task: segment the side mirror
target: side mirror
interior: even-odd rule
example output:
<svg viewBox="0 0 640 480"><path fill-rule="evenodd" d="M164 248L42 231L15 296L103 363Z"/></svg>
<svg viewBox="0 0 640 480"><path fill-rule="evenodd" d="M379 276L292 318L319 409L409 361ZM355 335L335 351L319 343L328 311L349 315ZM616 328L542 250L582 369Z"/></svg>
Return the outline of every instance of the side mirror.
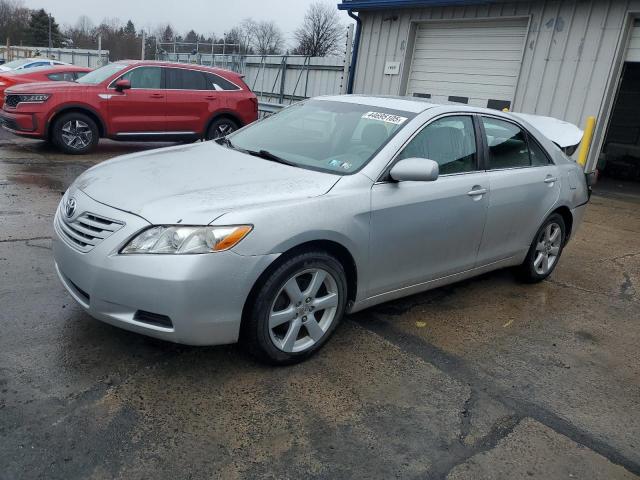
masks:
<svg viewBox="0 0 640 480"><path fill-rule="evenodd" d="M439 167L437 162L423 158L407 158L399 161L391 168L390 175L393 180L400 181L435 181L439 175Z"/></svg>
<svg viewBox="0 0 640 480"><path fill-rule="evenodd" d="M131 82L125 79L121 79L116 81L115 85L115 89L120 92L131 88Z"/></svg>

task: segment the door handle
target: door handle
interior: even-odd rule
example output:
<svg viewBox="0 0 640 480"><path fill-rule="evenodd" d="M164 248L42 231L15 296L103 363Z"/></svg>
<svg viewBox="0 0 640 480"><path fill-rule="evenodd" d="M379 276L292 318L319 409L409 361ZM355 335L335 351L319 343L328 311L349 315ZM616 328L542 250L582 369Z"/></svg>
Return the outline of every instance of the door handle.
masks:
<svg viewBox="0 0 640 480"><path fill-rule="evenodd" d="M544 181L544 183L548 183L547 184L556 182L557 181L557 177L549 176L547 176Z"/></svg>
<svg viewBox="0 0 640 480"><path fill-rule="evenodd" d="M472 196L478 196L483 195L487 193L487 189L478 187L479 188L474 187L472 190L467 193L467 195Z"/></svg>
<svg viewBox="0 0 640 480"><path fill-rule="evenodd" d="M211 95L204 97L208 100L213 100L217 99L217 96Z"/></svg>
<svg viewBox="0 0 640 480"><path fill-rule="evenodd" d="M164 98L164 95L162 94L152 94L151 93L150 98Z"/></svg>

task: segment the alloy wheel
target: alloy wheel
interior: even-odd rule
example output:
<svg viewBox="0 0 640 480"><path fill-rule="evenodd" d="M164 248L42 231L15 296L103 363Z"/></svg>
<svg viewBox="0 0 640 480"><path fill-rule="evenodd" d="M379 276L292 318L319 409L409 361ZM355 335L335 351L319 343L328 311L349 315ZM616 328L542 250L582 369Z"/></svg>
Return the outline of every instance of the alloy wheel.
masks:
<svg viewBox="0 0 640 480"><path fill-rule="evenodd" d="M281 288L272 304L269 315L269 330L272 343L279 349L288 353L295 353L304 351L310 348L322 339L331 326L335 319L339 303L339 293L336 279L326 270L319 268L313 268L297 272L288 279Z"/></svg>
<svg viewBox="0 0 640 480"><path fill-rule="evenodd" d="M64 143L67 147L77 150L85 148L91 144L93 134L91 129L88 124L80 120L68 120L62 127L62 131L61 136Z"/></svg>
<svg viewBox="0 0 640 480"><path fill-rule="evenodd" d="M555 223L549 223L539 234L536 245L535 257L533 263L534 270L540 275L545 275L549 273L557 261L560 253L562 238L562 230L559 224Z"/></svg>
<svg viewBox="0 0 640 480"><path fill-rule="evenodd" d="M214 139L222 138L223 137L233 132L234 130L234 126L229 123L220 123L216 128L214 132Z"/></svg>

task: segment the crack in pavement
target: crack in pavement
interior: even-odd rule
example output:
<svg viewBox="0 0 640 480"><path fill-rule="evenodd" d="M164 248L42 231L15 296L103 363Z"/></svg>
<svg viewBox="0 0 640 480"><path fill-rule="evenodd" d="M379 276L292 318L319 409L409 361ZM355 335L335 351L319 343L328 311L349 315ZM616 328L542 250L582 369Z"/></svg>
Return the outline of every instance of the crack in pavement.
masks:
<svg viewBox="0 0 640 480"><path fill-rule="evenodd" d="M543 281L565 288L578 290L586 293L595 294L607 297L607 298L618 299L629 301L635 303L639 303L640 301L634 298L635 295L622 295L624 294L614 295L609 293L597 291L589 289L568 283L548 278ZM626 272L623 272L623 274L626 278Z"/></svg>
<svg viewBox="0 0 640 480"><path fill-rule="evenodd" d="M635 475L640 475L640 464L621 453L609 444L546 408L526 399L517 397L517 392L510 391L492 383L490 375L485 379L479 378L478 372L473 369L475 365L445 351L412 334L398 330L392 323L375 317L365 320L362 315L354 314L347 318L362 328L378 335L404 351L424 360L448 375L469 386L477 395L483 394L516 413L511 419L518 419L517 424L522 418L529 417L577 443L586 447L606 458L610 461L623 467ZM448 456L437 461L439 466L434 474L440 475L431 478L443 478L446 474L444 466L448 466L469 452L453 445ZM491 445L510 432L510 428L495 429L482 441L479 449L483 448L483 444L489 445L485 450L492 449Z"/></svg>
<svg viewBox="0 0 640 480"><path fill-rule="evenodd" d="M37 237L27 238L5 239L0 239L0 243L5 243L22 242L26 242L40 240L50 240L53 238L50 236L41 236Z"/></svg>

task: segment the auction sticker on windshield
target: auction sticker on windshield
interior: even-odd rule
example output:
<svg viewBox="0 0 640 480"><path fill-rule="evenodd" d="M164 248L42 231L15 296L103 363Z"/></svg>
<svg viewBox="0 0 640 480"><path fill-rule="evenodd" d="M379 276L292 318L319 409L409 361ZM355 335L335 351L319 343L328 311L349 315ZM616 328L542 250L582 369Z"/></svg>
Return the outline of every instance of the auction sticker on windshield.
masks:
<svg viewBox="0 0 640 480"><path fill-rule="evenodd" d="M373 112L371 111L363 114L362 118L365 119L377 120L398 125L404 123L407 119L406 117L380 112Z"/></svg>

